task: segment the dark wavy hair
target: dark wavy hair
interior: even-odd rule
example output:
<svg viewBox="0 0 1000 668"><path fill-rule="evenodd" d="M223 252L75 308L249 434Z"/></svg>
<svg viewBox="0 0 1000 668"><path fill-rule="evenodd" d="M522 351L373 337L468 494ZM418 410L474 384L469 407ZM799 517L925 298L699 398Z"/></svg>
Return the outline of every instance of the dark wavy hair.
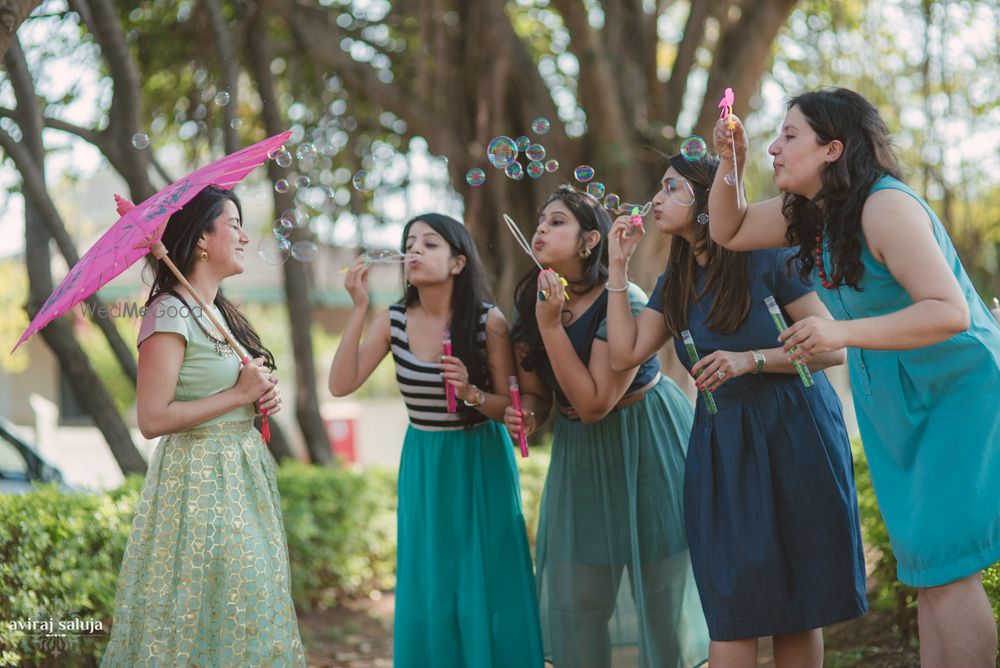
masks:
<svg viewBox="0 0 1000 668"><path fill-rule="evenodd" d="M161 239L171 259L184 276L190 276L196 260L198 249L197 244L203 233L212 233L215 228L215 221L222 213L225 202L230 201L235 205L242 223L242 211L240 201L232 191L214 186L207 186L180 209L170 216ZM263 357L268 368L274 370L276 366L273 354L263 344L257 332L232 302L227 299L220 286L213 303L219 309L232 335L252 358ZM179 281L163 262L157 262L147 306L162 293L170 294L181 300L191 311L192 306L177 292ZM218 332L209 332L199 317L193 319L208 337L216 339L221 338Z"/></svg>
<svg viewBox="0 0 1000 668"><path fill-rule="evenodd" d="M830 88L805 93L790 100L786 108L798 107L817 136L820 146L839 139L844 145L842 155L822 170L820 191L811 199L790 193L783 194L783 213L789 224L786 237L792 245L800 245L798 259L803 280L808 280L814 267L817 241L825 231L829 238L831 261L825 272L836 287L842 284L858 289L864 272L861 256L861 215L864 204L874 183L885 174L901 180L901 172L887 127L874 106L860 94L844 88Z"/></svg>
<svg viewBox="0 0 1000 668"><path fill-rule="evenodd" d="M586 294L596 286L606 281L608 276L608 259L607 238L612 222L609 213L595 197L570 185L561 185L543 204L539 213L553 201L562 201L581 225L580 242L583 243L585 232L597 230L600 234L600 240L587 258L582 258L582 269L580 278L569 283L569 290L577 294ZM512 329L512 341L524 354L520 364L524 369L530 371L540 368L546 357L544 347L537 324L535 309L539 271L536 266L527 271L519 281L515 289L515 307L518 316Z"/></svg>
<svg viewBox="0 0 1000 668"><path fill-rule="evenodd" d="M692 243L679 235L672 239L666 269L668 276L663 289L662 300L664 320L669 334L676 335L688 328L690 305L708 291L716 290L706 322L710 330L723 334L733 334L749 315L751 296L747 274L748 253L728 250L710 239L709 225L694 223ZM719 165L718 157L710 154L698 160L691 161L678 154L668 158L669 165L690 182L695 196L693 207L695 220L699 214L707 213L709 191ZM706 253L708 257L706 269L707 279L700 293L695 291L696 253Z"/></svg>
<svg viewBox="0 0 1000 668"><path fill-rule="evenodd" d="M478 339L479 323L483 305L492 303L491 281L481 261L475 242L465 225L451 217L435 213L428 213L417 216L406 223L402 235L401 251L406 252L406 240L411 226L420 221L429 226L450 245L452 257L464 256L466 260L464 268L454 279L451 301L450 331L453 355L463 361L469 373L469 382L486 391L490 391L492 385L488 370L485 348ZM419 304L419 292L417 287L407 282L400 303L408 307ZM477 410L465 406L459 401L459 411L464 415L475 415Z"/></svg>

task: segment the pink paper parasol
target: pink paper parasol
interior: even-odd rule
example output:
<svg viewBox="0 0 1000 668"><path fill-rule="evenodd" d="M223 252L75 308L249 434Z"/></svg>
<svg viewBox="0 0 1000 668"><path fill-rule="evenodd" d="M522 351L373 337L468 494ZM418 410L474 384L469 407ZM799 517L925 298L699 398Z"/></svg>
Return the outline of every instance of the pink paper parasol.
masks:
<svg viewBox="0 0 1000 668"><path fill-rule="evenodd" d="M78 261L43 305L13 348L12 353L29 337L91 295L151 251L157 259L164 261L182 284L188 289L219 331L238 355L243 358L244 353L228 333L216 320L202 299L191 287L166 255L166 250L160 240L168 218L207 186L214 185L229 189L266 160L271 152L281 146L292 132L286 131L220 159L178 180L143 202L130 208L128 202L118 198L118 211L123 214Z"/></svg>

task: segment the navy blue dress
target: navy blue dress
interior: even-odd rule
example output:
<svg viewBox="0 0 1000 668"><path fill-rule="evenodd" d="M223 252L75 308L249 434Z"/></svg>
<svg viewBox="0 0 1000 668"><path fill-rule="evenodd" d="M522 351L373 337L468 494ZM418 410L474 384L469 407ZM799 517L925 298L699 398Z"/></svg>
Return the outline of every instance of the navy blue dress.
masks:
<svg viewBox="0 0 1000 668"><path fill-rule="evenodd" d="M813 372L815 386L805 389L797 374L747 374L729 380L713 393L719 413L712 417L699 393L686 466L684 493L685 523L696 581L712 640L723 641L801 632L860 616L867 610L865 573L851 453L839 399L823 372ZM785 260L796 253L795 248L749 252L748 271L752 303L747 320L732 334L716 334L705 325L715 293L709 290L689 307L689 328L701 358L717 350L744 351L777 347L777 330L763 301L770 294L784 307L812 290L787 268ZM662 312L663 275L658 281L647 307ZM691 370L682 340L673 338L680 359ZM702 290L707 276L699 266L695 286L696 294Z"/></svg>

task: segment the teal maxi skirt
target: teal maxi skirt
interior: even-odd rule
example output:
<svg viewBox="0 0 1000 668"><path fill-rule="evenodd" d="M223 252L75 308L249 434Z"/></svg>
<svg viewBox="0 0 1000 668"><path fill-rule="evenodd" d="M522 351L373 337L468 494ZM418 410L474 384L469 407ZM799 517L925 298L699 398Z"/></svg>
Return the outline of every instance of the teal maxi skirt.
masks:
<svg viewBox="0 0 1000 668"><path fill-rule="evenodd" d="M207 668L306 667L305 659L290 591L288 554L272 457L250 421L229 421L197 428L163 438L156 447L145 478L120 571L111 637L101 664L102 668L187 668L194 665Z"/></svg>
<svg viewBox="0 0 1000 668"><path fill-rule="evenodd" d="M440 431L421 430L410 425L404 441L399 476L397 580L394 634L394 664L396 668L539 668L543 662L534 578L520 499L520 490L512 443L504 428L493 420L471 428Z"/></svg>
<svg viewBox="0 0 1000 668"><path fill-rule="evenodd" d="M675 383L663 377L639 402L613 412L597 423L587 424L557 416L552 457L544 491L537 546L539 598L546 656L558 668L690 668L706 661L708 652L708 631L694 579L686 538L682 500L686 453L693 417L693 407Z"/></svg>

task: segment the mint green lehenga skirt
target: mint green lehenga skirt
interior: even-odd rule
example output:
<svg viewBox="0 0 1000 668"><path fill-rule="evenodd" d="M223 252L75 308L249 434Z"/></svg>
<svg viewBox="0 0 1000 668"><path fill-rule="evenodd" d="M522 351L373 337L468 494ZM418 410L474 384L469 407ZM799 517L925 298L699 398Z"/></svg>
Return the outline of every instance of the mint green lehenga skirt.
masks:
<svg viewBox="0 0 1000 668"><path fill-rule="evenodd" d="M102 667L176 666L229 667L305 667L305 660L290 592L288 555L273 464L269 452L250 421L234 421L205 426L163 438L154 451L137 506L120 573L111 638L103 658Z"/></svg>

